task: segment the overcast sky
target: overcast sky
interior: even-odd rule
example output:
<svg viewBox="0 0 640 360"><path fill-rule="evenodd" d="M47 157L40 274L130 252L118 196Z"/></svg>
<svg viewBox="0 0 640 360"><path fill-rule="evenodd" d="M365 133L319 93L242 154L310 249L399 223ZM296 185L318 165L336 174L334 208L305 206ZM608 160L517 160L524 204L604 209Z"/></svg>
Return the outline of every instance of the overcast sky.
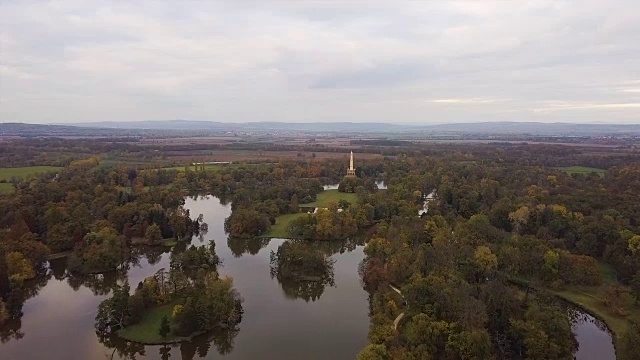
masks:
<svg viewBox="0 0 640 360"><path fill-rule="evenodd" d="M510 1L398 1L259 0L203 1L60 1L0 0L0 121L47 123L184 119L232 122L257 121L333 121L419 123L510 121L640 123L640 0Z"/></svg>

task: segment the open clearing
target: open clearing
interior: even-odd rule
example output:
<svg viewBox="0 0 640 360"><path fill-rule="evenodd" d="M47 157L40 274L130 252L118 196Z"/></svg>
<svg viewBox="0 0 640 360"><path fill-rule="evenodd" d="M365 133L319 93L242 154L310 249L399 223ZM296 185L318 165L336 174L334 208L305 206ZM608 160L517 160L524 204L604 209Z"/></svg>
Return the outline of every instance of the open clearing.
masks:
<svg viewBox="0 0 640 360"><path fill-rule="evenodd" d="M313 207L327 207L332 201L337 203L341 200L345 200L353 204L358 200L356 194L339 192L336 188L332 190L325 190L317 195L317 198L315 202L304 204L300 204L300 207L304 207L308 208ZM290 222L309 213L303 212L301 213L287 214L276 217L276 223L272 225L269 232L264 235L264 237L285 238L289 237L288 229Z"/></svg>
<svg viewBox="0 0 640 360"><path fill-rule="evenodd" d="M151 308L144 313L140 321L137 323L117 331L118 335L125 339L132 341L148 344L158 344L185 339L183 338L174 336L172 331L164 340L158 333L163 316L167 316L173 326L172 317L173 308L176 303L171 303L164 305L158 306Z"/></svg>
<svg viewBox="0 0 640 360"><path fill-rule="evenodd" d="M345 200L352 204L357 201L357 195L353 193L349 193L339 192L336 188L331 190L326 190L318 194L316 201L310 203L304 204L300 204L300 207L327 207L332 201L337 203L341 200Z"/></svg>
<svg viewBox="0 0 640 360"><path fill-rule="evenodd" d="M32 175L42 173L58 171L62 167L46 166L33 166L31 167L26 167L4 168L0 168L0 180L9 181L12 177L25 178Z"/></svg>
<svg viewBox="0 0 640 360"><path fill-rule="evenodd" d="M14 190L13 184L9 183L0 183L0 194L4 194L13 192Z"/></svg>
<svg viewBox="0 0 640 360"><path fill-rule="evenodd" d="M276 224L272 225L269 232L264 235L264 237L283 238L289 238L288 227L290 222L308 214L303 212L304 213L287 214L276 217Z"/></svg>
<svg viewBox="0 0 640 360"><path fill-rule="evenodd" d="M572 166L568 167L561 167L557 169L561 170L569 175L576 174L582 174L587 175L593 172L594 172L601 176L603 178L606 171L606 170L602 169L582 166Z"/></svg>

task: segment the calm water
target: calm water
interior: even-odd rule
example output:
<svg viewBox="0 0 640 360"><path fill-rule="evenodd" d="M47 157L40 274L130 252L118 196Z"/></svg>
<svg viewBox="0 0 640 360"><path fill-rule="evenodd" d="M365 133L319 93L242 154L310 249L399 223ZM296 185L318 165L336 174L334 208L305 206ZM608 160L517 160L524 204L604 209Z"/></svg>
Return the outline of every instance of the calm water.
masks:
<svg viewBox="0 0 640 360"><path fill-rule="evenodd" d="M573 327L573 331L580 346L575 354L577 360L604 360L615 359L615 349L613 345L612 337L608 331L604 323L587 314L574 308L569 310L569 316L574 322Z"/></svg>
<svg viewBox="0 0 640 360"><path fill-rule="evenodd" d="M166 346L143 346L114 339L98 339L93 327L97 306L109 293L110 286L128 277L132 287L161 268L169 268L169 254L156 249L147 249L140 254L138 264L132 265L126 274L79 278L71 277L65 270L64 259L51 262L47 281L42 279L39 286L33 286L39 293L25 302L21 324L15 324L1 333L0 359L43 359L52 360L99 359L352 359L367 343L367 333L369 324L367 295L360 284L357 268L363 257L363 247L353 243L323 243L318 245L335 259L335 285L325 287L305 287L298 283L281 284L269 274L269 254L284 240L228 240L223 228L224 219L231 213L230 205L221 204L217 198L209 196L188 198L185 205L194 217L202 213L210 231L200 239L194 238L191 243L201 245L214 238L217 253L224 260L220 272L233 277L235 286L244 298L244 314L237 333L223 332L200 337L191 342ZM606 360L615 359L611 337L597 321L585 314L572 313L575 334L580 346L576 356L578 360Z"/></svg>
<svg viewBox="0 0 640 360"><path fill-rule="evenodd" d="M214 238L217 252L224 262L219 272L233 277L235 286L243 297L244 314L237 333L210 334L181 345L159 346L143 346L111 339L101 342L96 335L93 328L97 305L108 296L108 287L118 280L114 274L105 279L101 276L81 280L70 278L65 272L63 262L53 262L50 271L51 277L38 294L25 303L20 331L23 335L21 339L11 336L0 346L0 359L41 359L54 360L130 358L144 359L173 359L352 359L366 345L369 321L367 294L361 287L357 270L363 255L362 245L336 243L322 246L336 261L334 267L335 285L324 288L307 288L294 284L282 284L270 276L269 255L283 240L228 241L223 229L224 220L231 212L230 204L224 205L215 197L187 198L186 206L194 217L202 213L209 229L202 242L196 238L191 241L197 245ZM141 255L140 264L131 267L127 274L132 287L161 268L169 268L169 253Z"/></svg>

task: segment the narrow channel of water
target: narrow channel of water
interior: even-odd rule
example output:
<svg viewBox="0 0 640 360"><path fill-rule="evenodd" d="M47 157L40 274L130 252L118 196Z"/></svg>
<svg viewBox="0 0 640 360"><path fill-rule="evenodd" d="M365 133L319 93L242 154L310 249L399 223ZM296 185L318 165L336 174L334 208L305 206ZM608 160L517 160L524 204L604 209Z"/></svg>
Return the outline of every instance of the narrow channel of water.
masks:
<svg viewBox="0 0 640 360"><path fill-rule="evenodd" d="M579 346L575 354L576 360L615 360L615 350L612 337L605 324L599 320L577 308L570 307L568 311L570 319L572 320L572 328Z"/></svg>

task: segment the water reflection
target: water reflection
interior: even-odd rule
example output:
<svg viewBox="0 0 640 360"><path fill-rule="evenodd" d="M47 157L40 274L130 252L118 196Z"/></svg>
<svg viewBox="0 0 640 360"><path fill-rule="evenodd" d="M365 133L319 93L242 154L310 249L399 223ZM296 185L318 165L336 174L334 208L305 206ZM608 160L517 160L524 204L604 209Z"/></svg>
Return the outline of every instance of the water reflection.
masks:
<svg viewBox="0 0 640 360"><path fill-rule="evenodd" d="M578 344L578 350L574 353L576 360L615 360L615 349L613 345L612 337L605 323L598 319L584 312L580 309L567 304L567 314L572 324L572 328Z"/></svg>
<svg viewBox="0 0 640 360"><path fill-rule="evenodd" d="M150 357L162 359L169 359L175 353L179 354L179 358L183 360L190 360L198 358L206 358L210 352L212 344L215 346L215 352L219 355L224 355L229 353L233 350L235 337L238 335L240 329L237 326L229 329L221 329L197 336L190 341L186 341L178 343L164 344L157 346L146 346L139 343L127 341L113 334L104 336L97 334L99 340L109 351L105 351L105 357L109 359L138 359L144 357ZM155 357L155 347L157 347L157 353L159 357Z"/></svg>
<svg viewBox="0 0 640 360"><path fill-rule="evenodd" d="M282 287L282 289L286 297L290 299L301 299L306 302L318 300L328 286L334 287L335 285L334 277L332 273L330 276L317 281L310 281L296 280L276 275L275 276Z"/></svg>
<svg viewBox="0 0 640 360"><path fill-rule="evenodd" d="M127 272L119 270L101 274L78 274L68 273L66 277L67 282L71 288L78 292L81 286L90 289L94 295L100 295L104 296L108 295L116 284L124 282L127 277Z"/></svg>
<svg viewBox="0 0 640 360"><path fill-rule="evenodd" d="M254 238L250 239L229 237L227 240L227 244L232 253L235 257L240 257L245 253L253 255L257 255L259 251L265 247L269 244L269 238Z"/></svg>
<svg viewBox="0 0 640 360"><path fill-rule="evenodd" d="M215 238L216 251L223 262L220 275L233 277L234 285L245 300L243 304L244 313L241 328L227 329L197 337L191 341L177 344L145 346L115 338L99 338L94 329L94 321L98 304L106 298L114 284L125 280L124 272L89 276L75 276L67 273L65 259L52 260L46 273L27 289L18 303L24 315L3 328L1 333L0 358L15 359L47 358L52 360L83 359L215 359L219 358L232 359L353 359L366 344L369 321L367 295L362 288L357 270L363 255L363 247L354 241L314 244L335 260L335 281L321 288L308 285L282 283L270 276L269 253L284 241L279 239L259 239L245 240L229 239L224 231L224 221L231 213L231 205L212 196L194 196L186 199L185 206L193 217L203 214L209 230L202 240L195 236L190 243L199 246ZM132 287L161 268L169 269L170 253L184 251L187 243L181 243L170 249L165 247L135 248L132 252L133 260L126 269L126 276ZM290 301L293 297L309 301Z"/></svg>
<svg viewBox="0 0 640 360"><path fill-rule="evenodd" d="M22 287L11 291L4 301L7 310L10 316L10 319L4 326L0 327L0 342L5 343L11 340L17 340L22 339L25 335L25 333L21 331L22 326L23 308L25 303L30 299L36 297L39 293L46 285L51 276L51 274L47 272L46 274L40 274L34 279L25 282Z"/></svg>

